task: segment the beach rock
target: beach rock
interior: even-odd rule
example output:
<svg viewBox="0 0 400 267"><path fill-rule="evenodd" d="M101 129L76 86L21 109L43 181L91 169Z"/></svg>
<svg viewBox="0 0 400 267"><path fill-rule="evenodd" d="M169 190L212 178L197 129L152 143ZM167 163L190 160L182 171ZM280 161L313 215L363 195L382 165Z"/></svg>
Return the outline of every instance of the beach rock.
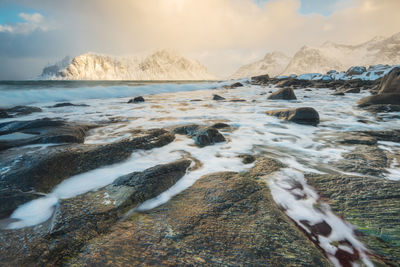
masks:
<svg viewBox="0 0 400 267"><path fill-rule="evenodd" d="M357 88L353 88L345 90L344 93L360 93L360 89L358 86Z"/></svg>
<svg viewBox="0 0 400 267"><path fill-rule="evenodd" d="M83 143L85 137L89 129L95 127L95 125L85 125L75 124L67 122L48 119L47 118L30 121L13 121L0 124L0 136L2 136L2 140L0 140L0 151L15 147L17 147L34 144L59 143Z"/></svg>
<svg viewBox="0 0 400 267"><path fill-rule="evenodd" d="M251 83L254 84L264 85L269 83L270 79L269 75L267 74L263 75L262 75L251 77Z"/></svg>
<svg viewBox="0 0 400 267"><path fill-rule="evenodd" d="M345 94L345 93L341 91L337 91L337 92L332 93L332 95L337 96L344 96Z"/></svg>
<svg viewBox="0 0 400 267"><path fill-rule="evenodd" d="M0 185L0 194L1 190L10 188L26 192L32 190L45 193L49 192L64 179L103 166L117 163L128 158L134 150L141 149L146 150L166 145L174 140L174 135L162 129L154 129L135 133L132 137L126 138L117 142L103 145L83 145L85 144L50 147L45 150L38 150L34 153L26 153L22 155L17 154L16 158L12 156L7 157L7 154L0 155L5 159L0 162L0 168L11 166L7 172L1 174Z"/></svg>
<svg viewBox="0 0 400 267"><path fill-rule="evenodd" d="M345 135L339 142L343 144L356 145L375 145L377 144L377 140L376 138L372 136L364 135L365 134L354 132L356 133L350 133Z"/></svg>
<svg viewBox="0 0 400 267"><path fill-rule="evenodd" d="M186 173L186 169L190 166L191 160L180 160L178 161L153 167L142 172L134 173L128 175L120 178L118 182L91 192L86 193L73 198L61 200L57 207L52 219L52 225L45 233L41 234L39 239L30 243L29 239L25 244L21 244L13 250L14 255L3 255L2 262L13 262L18 266L35 266L39 265L52 266L61 266L64 260L69 258L75 254L88 241L102 234L107 233L112 226L119 220L123 218L128 211L144 201L155 197L169 188L173 185ZM18 248L27 249L28 253L18 254ZM5 256L9 260L4 260Z"/></svg>
<svg viewBox="0 0 400 267"><path fill-rule="evenodd" d="M252 155L240 155L239 157L241 158L243 163L245 164L249 164L254 162L257 159Z"/></svg>
<svg viewBox="0 0 400 267"><path fill-rule="evenodd" d="M383 177L385 173L389 163L386 155L384 151L377 146L365 145L357 145L353 151L346 153L342 155L344 159L338 161L334 163L335 166L344 171L348 172L357 173L378 177Z"/></svg>
<svg viewBox="0 0 400 267"><path fill-rule="evenodd" d="M366 67L362 66L352 66L354 67L350 67L346 72L346 76L360 75L367 71Z"/></svg>
<svg viewBox="0 0 400 267"><path fill-rule="evenodd" d="M381 82L378 94L386 94L391 93L389 94L395 93L400 94L400 67L394 67L388 74L384 76Z"/></svg>
<svg viewBox="0 0 400 267"><path fill-rule="evenodd" d="M287 100L295 100L297 99L295 95L294 91L292 88L286 87L288 88L282 88L276 91L267 97L267 99L278 100L278 99Z"/></svg>
<svg viewBox="0 0 400 267"><path fill-rule="evenodd" d="M211 126L213 128L220 129L224 128L228 128L231 126L229 125L228 124L219 122L220 123L216 123Z"/></svg>
<svg viewBox="0 0 400 267"><path fill-rule="evenodd" d="M18 206L35 199L40 197L44 195L42 194L31 191L27 192L10 188L2 188L4 189L0 189L0 219L2 219L8 217L14 210Z"/></svg>
<svg viewBox="0 0 400 267"><path fill-rule="evenodd" d="M194 141L197 146L202 147L215 144L215 143L224 142L225 140L224 136L215 128L213 127L206 127L193 124L191 125L182 126L176 127L173 131L174 133L187 135L191 137Z"/></svg>
<svg viewBox="0 0 400 267"><path fill-rule="evenodd" d="M63 102L65 103L58 103L54 105L49 107L50 108L68 107L69 106L83 107L87 107L90 105L84 104L74 104L67 102Z"/></svg>
<svg viewBox="0 0 400 267"><path fill-rule="evenodd" d="M310 107L300 107L302 108L285 109L279 110L275 110L267 111L266 114L271 116L275 116L281 119L289 121L300 124L311 125L315 126L319 124L319 116L318 112L314 109Z"/></svg>
<svg viewBox="0 0 400 267"><path fill-rule="evenodd" d="M213 95L213 100L219 101L224 100L225 100L225 98L220 96L216 94Z"/></svg>
<svg viewBox="0 0 400 267"><path fill-rule="evenodd" d="M239 87L243 87L243 84L239 82L235 82L237 83L234 83L230 85L224 85L223 88L228 89L234 89Z"/></svg>
<svg viewBox="0 0 400 267"><path fill-rule="evenodd" d="M229 102L246 102L246 100L244 99L233 99L229 100Z"/></svg>
<svg viewBox="0 0 400 267"><path fill-rule="evenodd" d="M15 107L7 109L0 109L0 118L9 118L27 115L38 112L42 112L42 109L38 108L39 107L25 106L15 106Z"/></svg>
<svg viewBox="0 0 400 267"><path fill-rule="evenodd" d="M192 186L174 197L164 205L142 213L134 213L124 221L119 222L112 227L109 232L91 240L74 257L66 257L66 265L83 265L96 266L106 262L118 263L122 266L126 265L181 266L281 266L330 266L319 249L310 241L276 205L270 194L267 184L251 174L238 174L229 172L208 175L201 178ZM263 164L263 169L271 171L281 164L273 160L261 160L259 164Z"/></svg>
<svg viewBox="0 0 400 267"><path fill-rule="evenodd" d="M134 98L129 100L128 103L136 103L145 102L145 99L141 96L136 96L138 97L134 97Z"/></svg>
<svg viewBox="0 0 400 267"><path fill-rule="evenodd" d="M394 105L400 105L400 93L386 93L382 94L374 95L360 99L357 103L359 107L366 107L374 105L389 105L387 104Z"/></svg>
<svg viewBox="0 0 400 267"><path fill-rule="evenodd" d="M338 175L307 175L307 182L315 188L323 200L327 201L334 212L348 221L357 228L358 235L358 239L372 251L369 256L377 266L397 266L400 261L400 222L399 218L400 210L400 183L395 181L379 178ZM379 264L382 260L384 264Z"/></svg>

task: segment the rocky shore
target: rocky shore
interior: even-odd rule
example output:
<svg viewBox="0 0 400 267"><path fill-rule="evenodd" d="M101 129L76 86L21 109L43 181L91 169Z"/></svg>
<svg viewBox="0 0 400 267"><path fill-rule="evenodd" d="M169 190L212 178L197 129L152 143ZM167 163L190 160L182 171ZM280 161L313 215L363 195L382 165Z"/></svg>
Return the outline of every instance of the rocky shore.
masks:
<svg viewBox="0 0 400 267"><path fill-rule="evenodd" d="M198 266L350 266L355 265L400 266L400 131L398 127L400 104L400 68L396 68L379 80L304 80L291 77L271 78L266 75L254 77L247 82L235 82L210 91L138 97L116 103L103 113L111 116L85 120L96 113L94 105L63 103L41 107L19 107L0 110L0 225L0 261L2 266L122 266L130 265L167 266L183 265ZM72 108L85 109L79 121L49 116L48 110ZM35 221L39 209L44 212L40 220Z"/></svg>

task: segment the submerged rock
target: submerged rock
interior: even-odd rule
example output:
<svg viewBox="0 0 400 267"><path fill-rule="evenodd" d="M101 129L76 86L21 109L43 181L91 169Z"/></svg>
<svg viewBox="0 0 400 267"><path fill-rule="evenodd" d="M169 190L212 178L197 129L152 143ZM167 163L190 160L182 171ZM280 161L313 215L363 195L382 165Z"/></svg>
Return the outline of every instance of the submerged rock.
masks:
<svg viewBox="0 0 400 267"><path fill-rule="evenodd" d="M187 135L193 138L194 141L197 146L202 147L215 144L215 143L224 142L225 140L224 136L215 128L213 127L206 127L193 124L192 125L180 126L174 129L173 130L174 133Z"/></svg>
<svg viewBox="0 0 400 267"><path fill-rule="evenodd" d="M223 86L223 88L228 89L234 89L239 87L243 87L243 84L239 82L237 82L230 85L227 85Z"/></svg>
<svg viewBox="0 0 400 267"><path fill-rule="evenodd" d="M128 103L136 103L145 102L145 99L141 96L136 96L138 97L134 97L134 98L129 100Z"/></svg>
<svg viewBox="0 0 400 267"><path fill-rule="evenodd" d="M156 129L142 132L138 132L135 136L114 143L103 145L69 145L49 148L46 150L39 150L34 153L26 153L21 156L7 158L7 154L0 155L5 159L0 162L0 170L3 166L9 168L7 171L1 174L0 185L0 198L4 192L11 190L19 190L24 192L33 191L47 193L63 180L74 175L98 168L102 166L114 164L128 158L135 149L150 149L166 145L174 140L174 135L164 130ZM10 205L9 209L14 209L19 205Z"/></svg>
<svg viewBox="0 0 400 267"><path fill-rule="evenodd" d="M213 100L219 101L224 100L225 100L225 98L216 94L213 95Z"/></svg>
<svg viewBox="0 0 400 267"><path fill-rule="evenodd" d="M83 107L87 107L90 105L84 104L73 104L68 102L64 102L62 103L58 103L54 105L49 107L50 108L68 107L69 106Z"/></svg>
<svg viewBox="0 0 400 267"><path fill-rule="evenodd" d="M287 100L294 100L298 99L296 97L293 89L289 87L285 88L282 88L276 91L267 97L267 99L278 100L278 99Z"/></svg>
<svg viewBox="0 0 400 267"><path fill-rule="evenodd" d="M360 93L361 89L360 91L360 88L356 87L358 88L353 88L345 90L344 93Z"/></svg>
<svg viewBox="0 0 400 267"><path fill-rule="evenodd" d="M121 265L165 265L178 266L182 265L197 266L207 265L214 266L224 265L231 266L262 266L266 265L275 266L283 265L292 266L330 266L323 255L276 205L271 197L268 186L255 175L226 172L208 175L201 178L190 188L182 192L160 207L141 213L132 214L124 221L119 222L107 233L91 240L80 250L78 255L66 258L66 265L100 265L105 262L117 263ZM260 160L260 164L271 173L279 163L272 160Z"/></svg>
<svg viewBox="0 0 400 267"><path fill-rule="evenodd" d="M319 116L318 112L314 109L310 107L300 107L302 108L285 109L279 110L275 110L267 111L266 114L271 116L275 116L281 119L293 122L300 124L311 125L315 126L319 124Z"/></svg>
<svg viewBox="0 0 400 267"><path fill-rule="evenodd" d="M178 161L153 167L142 172L133 173L122 178L118 182L95 191L86 193L73 198L61 200L57 207L52 219L52 223L45 233L35 233L40 236L33 240L27 240L25 244L21 244L14 243L14 247L8 255L4 254L0 256L0 260L4 263L12 263L25 266L43 265L52 266L60 266L67 259L74 255L88 241L102 234L107 233L112 226L119 220L123 218L128 211L144 201L155 197L169 188L173 185L186 173L186 169L190 166L191 160L180 160ZM20 254L18 248L28 251L24 253ZM23 229L13 231L17 233L23 233ZM1 237L2 233L0 231L0 243L3 245ZM46 229L46 223L41 227ZM11 241L18 241L14 239Z"/></svg>
<svg viewBox="0 0 400 267"><path fill-rule="evenodd" d="M373 252L369 255L377 266L381 266L383 261L384 265L393 266L397 266L400 261L400 222L399 218L400 210L400 183L380 178L347 176L343 175L309 175L307 178L308 182L317 190L321 197L329 203L334 212L341 216L358 228L358 238Z"/></svg>
<svg viewBox="0 0 400 267"><path fill-rule="evenodd" d="M42 109L38 108L39 107L25 106L15 106L15 107L7 109L0 109L0 118L10 118L20 116L29 115L29 114L38 112L42 112Z"/></svg>

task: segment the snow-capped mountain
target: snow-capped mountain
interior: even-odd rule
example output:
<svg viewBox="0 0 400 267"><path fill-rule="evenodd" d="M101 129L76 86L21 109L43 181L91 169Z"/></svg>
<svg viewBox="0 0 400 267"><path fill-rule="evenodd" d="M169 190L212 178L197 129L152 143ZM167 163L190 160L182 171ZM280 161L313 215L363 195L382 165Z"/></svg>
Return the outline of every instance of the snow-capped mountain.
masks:
<svg viewBox="0 0 400 267"><path fill-rule="evenodd" d="M338 44L331 42L326 42L322 45L318 47L304 46L290 59L285 56L280 56L276 52L267 54L264 59L253 63L242 66L231 78L239 78L267 74L271 76L296 74L296 75L308 73L325 73L331 70L335 70L339 72L348 70L351 66L369 66L382 64L393 65L400 64L400 32L388 38L380 37L376 37L364 43L357 45L348 45ZM276 60L268 60L271 58Z"/></svg>
<svg viewBox="0 0 400 267"><path fill-rule="evenodd" d="M206 67L196 60L186 58L177 53L165 50L161 50L144 57L136 56L129 56L121 57L92 53L87 53L76 57L72 59L71 63L64 68L58 71L54 74L43 71L41 78L46 79L77 80L214 80L217 78L209 72Z"/></svg>
<svg viewBox="0 0 400 267"><path fill-rule="evenodd" d="M268 73L270 76L274 76L278 75L283 72L283 71L289 62L291 58L281 52L277 52L267 53L264 58L256 62L245 65L239 68L230 78L235 79L239 78L255 76L264 74Z"/></svg>
<svg viewBox="0 0 400 267"><path fill-rule="evenodd" d="M321 73L325 73L330 70L344 71L351 67L356 65L361 66L366 66L382 64L395 65L400 63L400 32L388 38L377 37L365 43L357 45L345 45L328 42L319 47L314 47L304 46L296 53L282 74L297 74L317 72Z"/></svg>

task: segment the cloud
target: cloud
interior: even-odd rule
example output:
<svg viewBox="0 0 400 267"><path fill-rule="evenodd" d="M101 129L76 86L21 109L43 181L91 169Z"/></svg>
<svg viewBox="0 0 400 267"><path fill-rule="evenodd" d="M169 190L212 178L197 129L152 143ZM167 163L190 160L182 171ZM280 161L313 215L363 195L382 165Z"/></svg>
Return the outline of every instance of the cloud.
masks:
<svg viewBox="0 0 400 267"><path fill-rule="evenodd" d="M339 0L329 7L330 15L324 16L317 14L304 14L300 12L301 0L270 0L262 4L252 0L115 0L74 0L64 1L42 0L16 0L20 5L44 11L53 22L50 29L43 18L36 17L24 18L26 22L37 30L46 29L47 35L40 34L31 28L25 32L37 38L44 38L45 42L35 42L36 45L40 43L42 47L26 49L41 55L38 50L49 51L49 57L61 58L67 54L72 55L91 51L121 55L162 48L172 48L199 59L214 72L221 76L232 74L239 66L255 59L270 51L279 50L291 54L305 44L318 45L328 40L341 43L352 44L360 43L379 35L388 36L399 31L400 18L397 14L400 9L400 0ZM0 28L0 32L11 31ZM6 24L0 27L11 27Z"/></svg>
<svg viewBox="0 0 400 267"><path fill-rule="evenodd" d="M38 29L45 31L49 28L43 23L44 19L44 18L41 14L37 13L30 14L26 13L19 13L18 16L24 20L24 22L18 23L16 23L12 25L7 24L3 25L0 25L0 32L5 32L17 34L27 34L32 32Z"/></svg>

